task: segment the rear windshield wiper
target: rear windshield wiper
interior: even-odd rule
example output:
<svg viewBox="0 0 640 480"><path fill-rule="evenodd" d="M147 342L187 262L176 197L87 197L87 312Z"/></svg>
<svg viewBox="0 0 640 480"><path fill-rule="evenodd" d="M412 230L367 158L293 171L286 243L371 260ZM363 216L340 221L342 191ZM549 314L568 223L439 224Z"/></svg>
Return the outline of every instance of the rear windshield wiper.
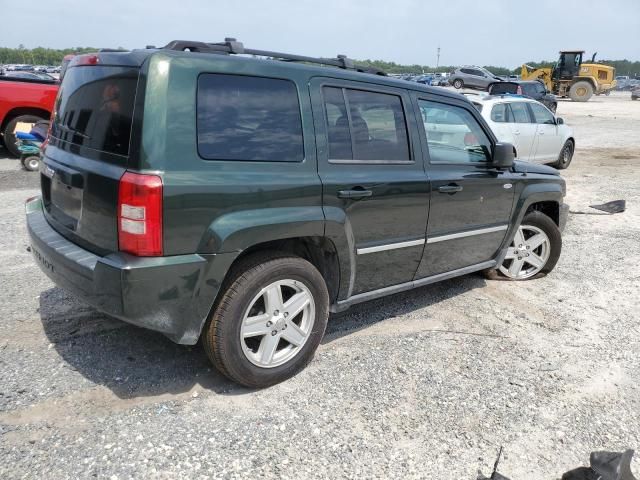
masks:
<svg viewBox="0 0 640 480"><path fill-rule="evenodd" d="M59 127L66 131L70 132L75 135L77 135L85 139L91 139L91 137L83 132L80 131L63 124L58 124Z"/></svg>

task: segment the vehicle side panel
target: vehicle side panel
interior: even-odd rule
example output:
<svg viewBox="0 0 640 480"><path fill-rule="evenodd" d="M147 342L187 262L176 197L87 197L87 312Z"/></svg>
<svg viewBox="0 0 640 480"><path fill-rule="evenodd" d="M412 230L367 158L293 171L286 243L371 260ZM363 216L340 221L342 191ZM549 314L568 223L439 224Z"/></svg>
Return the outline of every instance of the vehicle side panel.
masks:
<svg viewBox="0 0 640 480"><path fill-rule="evenodd" d="M55 100L58 90L58 85L43 84L31 82L9 81L0 81L0 125L4 125L7 114L12 110L18 108L33 108L43 110L50 114L52 112Z"/></svg>
<svg viewBox="0 0 640 480"><path fill-rule="evenodd" d="M217 55L214 63L208 55L184 57L159 54L152 55L149 66L149 80L146 87L141 155L141 167L163 172L164 192L164 237L165 255L175 255L195 252L206 253L239 252L252 245L276 239L323 235L324 229L320 180L317 174L311 109L304 71L284 77L282 69L267 62L240 63ZM205 73L252 75L293 80L297 88L303 125L305 158L302 162L204 160L197 151L196 105L198 76Z"/></svg>

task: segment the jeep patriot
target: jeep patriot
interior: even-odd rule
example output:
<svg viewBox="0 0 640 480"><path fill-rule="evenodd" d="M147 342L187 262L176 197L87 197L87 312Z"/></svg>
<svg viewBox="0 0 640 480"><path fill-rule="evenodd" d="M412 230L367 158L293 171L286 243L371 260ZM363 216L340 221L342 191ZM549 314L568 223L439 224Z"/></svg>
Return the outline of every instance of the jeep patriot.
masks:
<svg viewBox="0 0 640 480"><path fill-rule="evenodd" d="M202 343L213 364L227 377L249 387L266 387L293 376L309 362L322 339L330 312L341 311L354 304L477 271L512 280L532 279L550 273L560 256L562 228L567 216L564 181L553 168L514 161L513 145L499 143L475 107L463 95L391 78L355 64L347 57L317 58L247 49L232 38L220 43L174 41L162 48L81 55L71 61L56 99L49 142L40 170L42 194L26 203L27 225L35 261L55 283L101 311L135 325L158 331L180 344Z"/></svg>

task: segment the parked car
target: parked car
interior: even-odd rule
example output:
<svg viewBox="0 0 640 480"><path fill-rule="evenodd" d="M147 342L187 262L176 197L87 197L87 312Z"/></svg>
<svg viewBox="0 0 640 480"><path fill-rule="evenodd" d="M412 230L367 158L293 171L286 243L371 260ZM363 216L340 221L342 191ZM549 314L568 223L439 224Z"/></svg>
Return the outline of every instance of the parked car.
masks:
<svg viewBox="0 0 640 480"><path fill-rule="evenodd" d="M447 77L439 73L436 73L431 83L431 85L436 86L448 86L449 84Z"/></svg>
<svg viewBox="0 0 640 480"><path fill-rule="evenodd" d="M18 72L7 72L6 75L0 76L0 131L4 145L12 156L19 157L20 153L16 143L15 131L29 132L34 124L41 120L49 120L59 87L58 81L15 77L10 75L18 75Z"/></svg>
<svg viewBox="0 0 640 480"><path fill-rule="evenodd" d="M555 114L557 107L557 100L555 96L546 90L545 86L542 82L536 81L505 81L503 82L496 82L489 85L488 92L491 95L499 95L506 94L523 95L538 101L544 105Z"/></svg>
<svg viewBox="0 0 640 480"><path fill-rule="evenodd" d="M512 143L516 150L516 155L518 159L536 163L549 164L558 169L566 169L571 162L575 148L575 139L571 128L565 124L562 118L556 116L541 103L525 97L520 97L505 95L472 98L472 101L481 112L483 117L492 129L499 141Z"/></svg>
<svg viewBox="0 0 640 480"><path fill-rule="evenodd" d="M21 78L26 79L39 80L47 82L56 82L57 80L56 78L46 73L40 72L39 71L29 72L16 71L14 72L8 72L4 75L9 78Z"/></svg>
<svg viewBox="0 0 640 480"><path fill-rule="evenodd" d="M482 67L476 67L469 66L458 68L452 72L449 78L449 83L457 89L460 89L464 87L478 89L486 90L489 85L497 81L501 81L501 79Z"/></svg>
<svg viewBox="0 0 640 480"><path fill-rule="evenodd" d="M631 99L633 100L637 100L639 97L640 99L640 86L636 86L631 92Z"/></svg>
<svg viewBox="0 0 640 480"><path fill-rule="evenodd" d="M433 77L433 76L429 74L425 74L419 76L412 79L412 81L426 85L432 85Z"/></svg>
<svg viewBox="0 0 640 480"><path fill-rule="evenodd" d="M563 202L565 183L553 168L514 162L514 146L500 143L478 111L461 94L394 79L343 58L315 59L274 52L253 50L230 38L219 44L175 41L163 48L78 56L71 61L64 78L41 168L41 195L26 203L28 233L35 262L56 283L102 311L139 326L159 331L180 344L202 343L211 361L224 375L245 386L264 387L291 377L310 361L323 336L330 311L342 311L354 304L475 271L489 270L507 279L526 280L551 272L558 260L568 208Z"/></svg>

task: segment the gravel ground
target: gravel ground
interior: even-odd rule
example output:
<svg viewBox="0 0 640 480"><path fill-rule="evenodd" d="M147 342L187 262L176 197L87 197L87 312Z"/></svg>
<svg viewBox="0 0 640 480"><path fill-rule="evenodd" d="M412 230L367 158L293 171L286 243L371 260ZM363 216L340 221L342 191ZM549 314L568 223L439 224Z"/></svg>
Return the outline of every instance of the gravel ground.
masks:
<svg viewBox="0 0 640 480"><path fill-rule="evenodd" d="M558 111L575 130L578 148L572 165L564 174L573 211L588 211L588 205L624 197L629 210L617 216L571 214L558 267L549 277L529 282L490 282L475 274L365 304L331 319L327 336L310 366L292 380L262 391L246 390L227 381L209 366L202 348L174 345L163 336L108 318L60 290L40 272L27 251L22 202L37 192L37 175L19 171L16 161L0 158L0 286L0 478L361 478L474 479L480 469L488 476L500 444L505 447L500 472L513 479L557 479L567 470L587 464L591 450L640 448L640 328L637 321L640 314L640 102L631 102L626 95L612 95L581 104L561 101ZM632 469L640 477L640 461L635 459Z"/></svg>

